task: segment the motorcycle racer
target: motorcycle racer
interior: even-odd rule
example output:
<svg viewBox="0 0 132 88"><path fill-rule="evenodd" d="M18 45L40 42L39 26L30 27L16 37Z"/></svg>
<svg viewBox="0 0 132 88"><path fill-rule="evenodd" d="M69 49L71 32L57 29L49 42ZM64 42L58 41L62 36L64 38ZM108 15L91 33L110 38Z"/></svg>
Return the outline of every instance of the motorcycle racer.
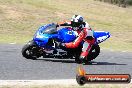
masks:
<svg viewBox="0 0 132 88"><path fill-rule="evenodd" d="M88 55L89 55L89 52L91 48L95 41L93 34L93 31L88 23L84 21L84 18L80 15L73 15L70 22L66 22L58 24L57 23L57 27L62 26L71 26L72 30L77 32L77 38L73 41L75 42L65 43L59 43L59 44L58 46L62 48L74 48L78 47L81 42L83 41L83 44L82 51L79 58L82 64L85 60L86 60Z"/></svg>

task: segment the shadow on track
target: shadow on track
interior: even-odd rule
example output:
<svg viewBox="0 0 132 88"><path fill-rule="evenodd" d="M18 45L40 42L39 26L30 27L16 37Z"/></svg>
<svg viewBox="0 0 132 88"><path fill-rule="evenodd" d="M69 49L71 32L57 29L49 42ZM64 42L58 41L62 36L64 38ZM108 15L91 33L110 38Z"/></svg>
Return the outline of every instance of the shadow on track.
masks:
<svg viewBox="0 0 132 88"><path fill-rule="evenodd" d="M47 61L56 62L69 63L76 63L74 59L36 59L38 60Z"/></svg>
<svg viewBox="0 0 132 88"><path fill-rule="evenodd" d="M69 63L76 63L74 59L36 59L38 60L47 61L56 62ZM121 64L117 63L103 62L98 62L93 61L89 62L83 65L128 65L126 64Z"/></svg>

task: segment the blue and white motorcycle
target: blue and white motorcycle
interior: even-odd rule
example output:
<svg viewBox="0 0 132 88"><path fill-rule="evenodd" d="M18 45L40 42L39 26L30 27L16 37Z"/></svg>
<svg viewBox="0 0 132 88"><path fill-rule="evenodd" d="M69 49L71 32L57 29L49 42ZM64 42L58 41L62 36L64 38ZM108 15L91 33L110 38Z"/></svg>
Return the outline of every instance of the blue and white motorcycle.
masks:
<svg viewBox="0 0 132 88"><path fill-rule="evenodd" d="M47 58L58 58L63 59L61 58L70 59L75 59L76 62L80 61L79 60L79 56L82 50L82 46L83 42L76 48L72 49L62 49L58 47L56 43L59 42L64 43L73 42L76 38L76 33L73 31L69 29L71 29L70 27L66 27L58 29L56 28L56 24L52 23L40 27L36 32L32 40L27 43L22 49L22 53L23 57L27 58L28 59L32 59L34 60L40 57ZM99 31L94 31L94 35L95 39L96 40L94 44L89 52L89 55L87 57L87 62L92 60L96 58L99 55L100 51L99 43L100 43L104 41L110 37L110 36L109 32Z"/></svg>

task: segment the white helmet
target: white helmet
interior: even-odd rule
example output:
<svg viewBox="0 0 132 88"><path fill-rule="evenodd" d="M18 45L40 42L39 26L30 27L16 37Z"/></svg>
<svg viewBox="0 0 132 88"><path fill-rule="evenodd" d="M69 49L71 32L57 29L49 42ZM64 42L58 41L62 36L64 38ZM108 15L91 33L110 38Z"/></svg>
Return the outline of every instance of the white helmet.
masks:
<svg viewBox="0 0 132 88"><path fill-rule="evenodd" d="M73 15L71 19L71 25L73 29L78 30L76 29L82 25L84 21L83 22L83 17L80 15Z"/></svg>

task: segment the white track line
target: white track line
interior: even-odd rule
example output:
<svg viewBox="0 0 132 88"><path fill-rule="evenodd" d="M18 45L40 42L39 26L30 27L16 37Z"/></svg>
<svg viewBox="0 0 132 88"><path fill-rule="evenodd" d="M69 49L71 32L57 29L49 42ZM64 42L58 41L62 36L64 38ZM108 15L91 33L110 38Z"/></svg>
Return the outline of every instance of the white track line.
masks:
<svg viewBox="0 0 132 88"><path fill-rule="evenodd" d="M8 43L11 44L17 44L15 42L13 43Z"/></svg>
<svg viewBox="0 0 132 88"><path fill-rule="evenodd" d="M59 79L55 80L0 80L0 86L4 86L9 85L9 86L16 85L78 85L76 81L76 79ZM132 84L132 81L131 82Z"/></svg>
<svg viewBox="0 0 132 88"><path fill-rule="evenodd" d="M0 80L0 85L4 86L5 85L75 85L73 84L77 85L77 83L75 79L60 79L56 80Z"/></svg>

